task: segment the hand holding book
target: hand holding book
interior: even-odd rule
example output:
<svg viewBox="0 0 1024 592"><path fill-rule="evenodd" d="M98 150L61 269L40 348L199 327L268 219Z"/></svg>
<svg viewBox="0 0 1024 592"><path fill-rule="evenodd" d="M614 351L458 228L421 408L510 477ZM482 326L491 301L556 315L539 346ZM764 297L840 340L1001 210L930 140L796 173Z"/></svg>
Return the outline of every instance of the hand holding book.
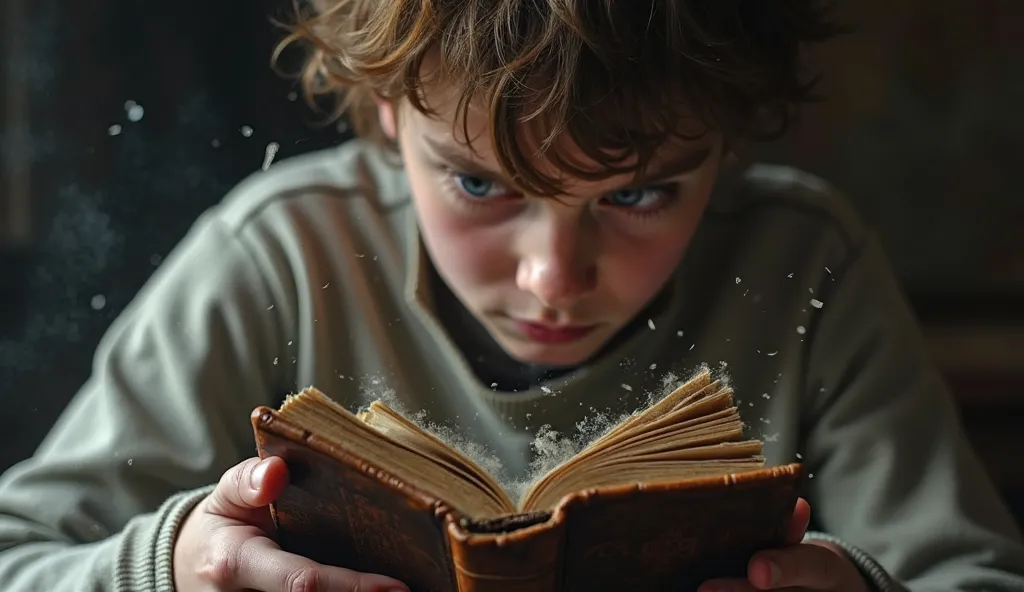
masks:
<svg viewBox="0 0 1024 592"><path fill-rule="evenodd" d="M195 592L249 590L261 592L288 592L307 589L354 590L369 592L395 592L408 590L405 586L394 579L378 575L361 573L338 567L321 565L307 558L284 551L272 539L274 528L267 506L278 497L289 483L288 468L280 458L273 457L268 459L250 458L228 470L210 495L197 505L182 525L175 543L172 562L174 574L175 589Z"/></svg>

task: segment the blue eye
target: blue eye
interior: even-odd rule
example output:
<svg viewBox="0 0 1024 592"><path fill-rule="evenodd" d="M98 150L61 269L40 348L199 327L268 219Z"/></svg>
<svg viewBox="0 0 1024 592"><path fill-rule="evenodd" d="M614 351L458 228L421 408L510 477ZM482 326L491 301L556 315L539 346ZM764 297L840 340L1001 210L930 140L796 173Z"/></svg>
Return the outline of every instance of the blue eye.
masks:
<svg viewBox="0 0 1024 592"><path fill-rule="evenodd" d="M468 195L474 197L481 198L485 197L496 188L501 188L497 184L482 178L466 175L457 174L455 178L459 188Z"/></svg>
<svg viewBox="0 0 1024 592"><path fill-rule="evenodd" d="M622 207L632 207L641 202L645 195L643 189L626 189L614 192L608 196L608 200L614 205Z"/></svg>
<svg viewBox="0 0 1024 592"><path fill-rule="evenodd" d="M644 187L642 188L624 189L613 192L604 198L611 205L617 207L635 209L650 209L658 207L667 197L668 192L664 188L656 187Z"/></svg>

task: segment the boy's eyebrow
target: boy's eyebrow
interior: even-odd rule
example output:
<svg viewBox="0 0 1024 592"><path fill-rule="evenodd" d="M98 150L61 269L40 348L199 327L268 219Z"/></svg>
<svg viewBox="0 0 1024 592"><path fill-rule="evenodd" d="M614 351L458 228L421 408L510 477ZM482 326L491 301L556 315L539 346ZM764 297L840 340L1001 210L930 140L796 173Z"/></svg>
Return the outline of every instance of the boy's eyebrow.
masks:
<svg viewBox="0 0 1024 592"><path fill-rule="evenodd" d="M468 156L458 148L436 141L429 137L424 137L424 141L435 157L441 159L455 168L460 172L479 176L494 181L507 181L504 174L501 170L492 168ZM653 166L634 184L653 183L680 176L694 171L702 166L712 153L712 147L702 147Z"/></svg>
<svg viewBox="0 0 1024 592"><path fill-rule="evenodd" d="M493 169L468 156L458 148L436 141L428 136L424 136L424 142L435 157L444 161L460 172L487 178L493 181L502 181L506 175L499 169Z"/></svg>

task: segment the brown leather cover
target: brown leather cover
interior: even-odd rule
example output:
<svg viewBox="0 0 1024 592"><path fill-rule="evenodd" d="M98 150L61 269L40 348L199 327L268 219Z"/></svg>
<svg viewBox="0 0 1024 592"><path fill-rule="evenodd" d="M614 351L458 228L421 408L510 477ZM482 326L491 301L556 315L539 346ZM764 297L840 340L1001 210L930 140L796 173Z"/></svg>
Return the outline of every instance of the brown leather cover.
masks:
<svg viewBox="0 0 1024 592"><path fill-rule="evenodd" d="M415 592L647 590L693 590L708 577L742 575L752 552L784 543L802 473L799 463L726 477L705 478L684 483L622 486L589 490L565 497L555 511L486 522L471 521L409 483L402 482L280 418L273 409L261 406L253 412L252 421L260 457L281 456L289 466L291 483L271 508L282 548L323 563L392 576L406 583Z"/></svg>

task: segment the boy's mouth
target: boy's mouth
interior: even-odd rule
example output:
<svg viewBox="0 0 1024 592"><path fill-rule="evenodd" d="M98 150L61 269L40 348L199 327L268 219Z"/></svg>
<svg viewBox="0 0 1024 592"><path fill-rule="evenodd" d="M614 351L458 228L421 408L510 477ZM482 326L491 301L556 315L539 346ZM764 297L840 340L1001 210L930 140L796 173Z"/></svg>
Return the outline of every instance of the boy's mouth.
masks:
<svg viewBox="0 0 1024 592"><path fill-rule="evenodd" d="M528 321L512 318L512 324L515 332L531 341L546 344L561 344L570 343L581 340L593 331L597 325L557 325L548 323Z"/></svg>

